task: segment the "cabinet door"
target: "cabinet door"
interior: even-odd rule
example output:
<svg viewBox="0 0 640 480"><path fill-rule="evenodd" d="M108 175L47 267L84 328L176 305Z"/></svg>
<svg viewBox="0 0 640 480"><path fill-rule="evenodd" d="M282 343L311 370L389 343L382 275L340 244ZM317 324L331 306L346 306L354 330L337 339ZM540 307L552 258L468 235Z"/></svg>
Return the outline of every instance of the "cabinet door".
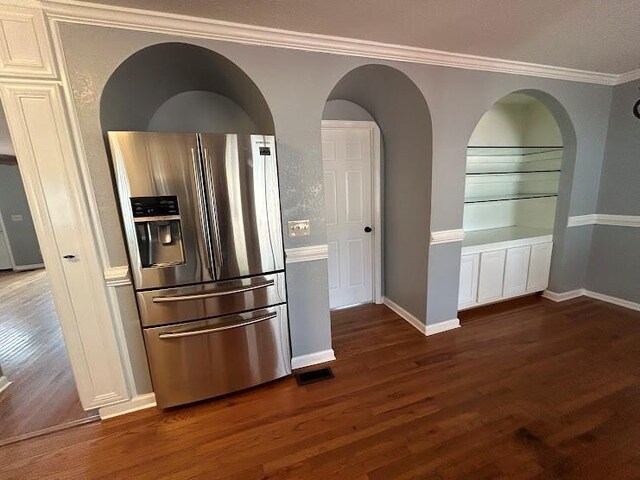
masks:
<svg viewBox="0 0 640 480"><path fill-rule="evenodd" d="M534 245L531 248L530 262L527 286L527 291L532 292L542 291L547 288L548 283L552 250L552 242L549 243Z"/></svg>
<svg viewBox="0 0 640 480"><path fill-rule="evenodd" d="M525 293L527 289L527 285L530 253L531 246L525 246L507 249L506 256L504 279L503 294L506 297Z"/></svg>
<svg viewBox="0 0 640 480"><path fill-rule="evenodd" d="M472 254L470 255L463 255L461 259L459 287L459 300L458 304L459 308L462 308L470 306L476 303L477 299L479 260L479 254Z"/></svg>
<svg viewBox="0 0 640 480"><path fill-rule="evenodd" d="M480 267L478 291L478 301L479 303L500 299L502 295L503 287L505 260L506 254L505 250L496 250L498 251L482 252L480 259Z"/></svg>

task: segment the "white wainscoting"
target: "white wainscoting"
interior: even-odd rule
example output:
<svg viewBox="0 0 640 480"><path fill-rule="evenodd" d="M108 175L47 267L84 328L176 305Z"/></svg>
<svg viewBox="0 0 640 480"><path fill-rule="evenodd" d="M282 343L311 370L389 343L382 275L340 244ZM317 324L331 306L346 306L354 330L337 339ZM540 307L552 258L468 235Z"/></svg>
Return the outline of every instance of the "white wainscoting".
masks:
<svg viewBox="0 0 640 480"><path fill-rule="evenodd" d="M36 3L29 0L23 0L11 1L3 0L0 10L0 74L4 76L21 77L55 78L56 74L55 70L43 12Z"/></svg>
<svg viewBox="0 0 640 480"><path fill-rule="evenodd" d="M328 244L322 244L320 245L316 245L292 248L285 249L286 259L287 264L327 259L328 257Z"/></svg>

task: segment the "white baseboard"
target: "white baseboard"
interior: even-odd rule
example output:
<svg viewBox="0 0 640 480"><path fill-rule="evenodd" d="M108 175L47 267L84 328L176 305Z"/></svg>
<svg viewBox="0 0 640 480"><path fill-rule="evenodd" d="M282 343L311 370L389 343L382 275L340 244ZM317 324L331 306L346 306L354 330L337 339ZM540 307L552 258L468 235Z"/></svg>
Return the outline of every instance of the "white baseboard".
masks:
<svg viewBox="0 0 640 480"><path fill-rule="evenodd" d="M6 389L12 382L10 382L6 376L0 376L0 393Z"/></svg>
<svg viewBox="0 0 640 480"><path fill-rule="evenodd" d="M445 332L450 330L455 329L460 327L460 320L457 318L453 319L426 326L426 335L428 336L437 334Z"/></svg>
<svg viewBox="0 0 640 480"><path fill-rule="evenodd" d="M635 302L592 291L585 289L579 289L571 291L558 293L547 290L543 291L543 297L556 302L560 302L584 296L633 310L640 311L640 303Z"/></svg>
<svg viewBox="0 0 640 480"><path fill-rule="evenodd" d="M585 295L585 289L578 289L570 291L558 293L548 290L543 291L542 296L545 298L555 302L560 302L580 297Z"/></svg>
<svg viewBox="0 0 640 480"><path fill-rule="evenodd" d="M383 297L383 303L389 308L402 318L419 331L424 335L426 335L426 326L416 317L394 302L386 297Z"/></svg>
<svg viewBox="0 0 640 480"><path fill-rule="evenodd" d="M615 297L591 291L585 289L584 295L591 298L599 300L636 311L640 311L640 303L638 303Z"/></svg>
<svg viewBox="0 0 640 480"><path fill-rule="evenodd" d="M13 269L15 271L22 271L40 269L45 267L44 263L39 263L39 264L19 265L14 266Z"/></svg>
<svg viewBox="0 0 640 480"><path fill-rule="evenodd" d="M333 349L329 349L322 351L316 352L309 354L293 357L291 361L293 370L313 365L329 362L335 360L335 355Z"/></svg>
<svg viewBox="0 0 640 480"><path fill-rule="evenodd" d="M155 393L147 393L149 394L138 395L125 402L100 408L99 411L100 418L103 420L111 418L156 406Z"/></svg>

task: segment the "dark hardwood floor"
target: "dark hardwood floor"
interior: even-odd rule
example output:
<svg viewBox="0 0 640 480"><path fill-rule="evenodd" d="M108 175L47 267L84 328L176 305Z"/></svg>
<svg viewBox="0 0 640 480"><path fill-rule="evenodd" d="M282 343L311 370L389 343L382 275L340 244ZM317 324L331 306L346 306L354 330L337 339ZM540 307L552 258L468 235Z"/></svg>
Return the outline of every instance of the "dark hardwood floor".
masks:
<svg viewBox="0 0 640 480"><path fill-rule="evenodd" d="M42 269L22 272L0 272L0 364L4 374L13 383L0 394L0 445L9 441L66 424L97 417L95 412L85 412L81 407L56 312L54 307L46 272Z"/></svg>
<svg viewBox="0 0 640 480"><path fill-rule="evenodd" d="M0 448L1 478L97 478L376 479L523 478L628 479L640 477L640 313L584 298L557 304L536 297L509 309L485 311L459 329L426 338L384 306L365 306L333 313L334 348L338 359L332 365L337 378L301 387L291 378L222 399L165 412L146 410L97 424L91 424Z"/></svg>

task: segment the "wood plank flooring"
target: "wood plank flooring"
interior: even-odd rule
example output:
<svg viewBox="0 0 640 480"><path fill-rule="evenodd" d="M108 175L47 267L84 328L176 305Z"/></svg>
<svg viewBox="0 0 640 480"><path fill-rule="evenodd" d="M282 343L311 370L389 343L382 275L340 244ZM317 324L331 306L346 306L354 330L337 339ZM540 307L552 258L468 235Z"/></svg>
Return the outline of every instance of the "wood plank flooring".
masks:
<svg viewBox="0 0 640 480"><path fill-rule="evenodd" d="M82 478L387 479L530 478L620 479L640 477L640 313L584 298L557 304L536 297L505 310L493 310L478 315L459 329L426 338L384 306L364 306L332 313L334 344L337 360L331 364L337 378L301 387L291 378L222 399L164 412L152 409L0 448L1 478Z"/></svg>
<svg viewBox="0 0 640 480"><path fill-rule="evenodd" d="M0 366L12 384L0 394L0 444L15 438L71 422L95 417L95 412L85 412L81 407L58 320L52 299L46 271L42 269L22 272L0 272Z"/></svg>

